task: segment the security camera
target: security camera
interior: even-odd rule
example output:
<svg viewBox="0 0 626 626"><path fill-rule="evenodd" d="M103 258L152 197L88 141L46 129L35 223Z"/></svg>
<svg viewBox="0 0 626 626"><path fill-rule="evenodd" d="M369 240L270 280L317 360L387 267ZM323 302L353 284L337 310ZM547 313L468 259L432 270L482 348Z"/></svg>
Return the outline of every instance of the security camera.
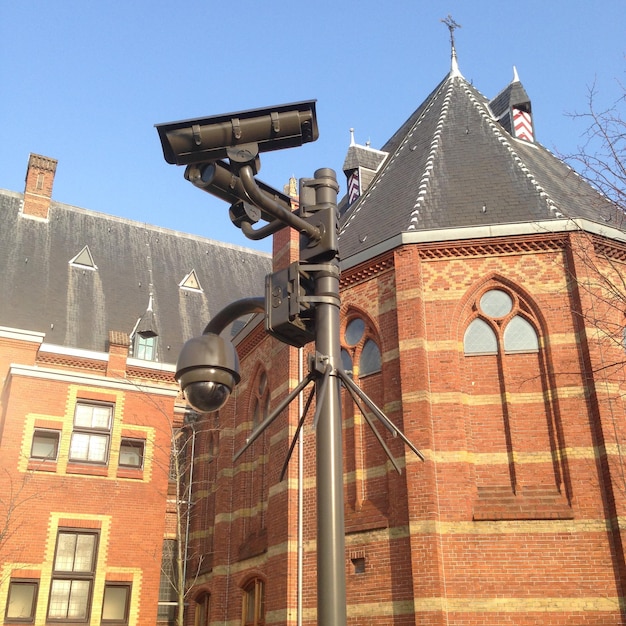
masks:
<svg viewBox="0 0 626 626"><path fill-rule="evenodd" d="M185 179L189 181L195 186L233 205L241 203L251 203L250 199L239 176L232 172L228 164L223 161L193 164L188 165L185 171ZM279 205L286 211L291 211L291 201L290 197L266 184L255 179L256 184L269 201L273 201ZM272 221L274 217L260 210L257 222L260 217L266 221Z"/></svg>
<svg viewBox="0 0 626 626"><path fill-rule="evenodd" d="M218 410L225 404L234 388L240 381L238 356L232 343L213 333L208 333L187 341L184 345L177 361L175 377L179 384L189 404L198 412L206 413Z"/></svg>
<svg viewBox="0 0 626 626"><path fill-rule="evenodd" d="M255 157L254 150L258 153L299 146L305 143L315 141L319 137L315 108L315 101L300 102L195 119L156 125L163 149L165 159L169 164L183 165L220 160L234 155L233 148L240 147L246 154L240 160L249 160ZM250 146L255 146L249 156L247 153Z"/></svg>

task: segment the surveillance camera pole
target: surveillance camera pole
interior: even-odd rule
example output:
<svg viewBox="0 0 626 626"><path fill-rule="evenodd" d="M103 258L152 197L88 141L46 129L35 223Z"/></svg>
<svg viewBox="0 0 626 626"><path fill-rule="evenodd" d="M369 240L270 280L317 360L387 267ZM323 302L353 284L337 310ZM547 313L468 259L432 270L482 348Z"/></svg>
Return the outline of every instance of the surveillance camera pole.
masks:
<svg viewBox="0 0 626 626"><path fill-rule="evenodd" d="M306 179L306 187L314 189L315 199L311 207L304 207L304 217L286 211L283 205L277 205L258 188L250 166L245 164L237 173L250 200L259 208L270 214L276 221L269 226L275 232L277 221L301 232L300 251L301 267L313 277L313 292L301 298L314 306L314 337L316 353L313 366L317 373L325 372L328 383L316 384L316 413L319 417L316 426L317 561L317 623L321 626L345 626L347 620L346 601L342 423L339 376L341 367L339 324L340 324L339 265L336 234L338 229L337 184L336 174L332 169L324 168L315 171L313 179ZM239 225L246 236L255 238L253 226L245 223ZM283 408L282 404L259 428L266 428ZM266 323L272 303L265 301ZM319 381L323 377L310 375Z"/></svg>
<svg viewBox="0 0 626 626"><path fill-rule="evenodd" d="M342 423L339 380L335 373L340 367L340 337L339 333L340 313L339 281L340 275L338 257L336 251L334 258L327 262L324 267L315 273L315 297L320 298L315 307L315 343L317 358L328 361L324 364L330 367L330 383L325 390L318 386L316 390L316 401L320 407L316 436L317 524L318 529L317 536L317 619L320 626L342 626L346 623L345 539L343 477ZM335 228L338 220L337 203L338 188L334 170L322 169L315 172L313 184L316 196L316 205L325 207L323 211L332 211L335 216Z"/></svg>
<svg viewBox="0 0 626 626"><path fill-rule="evenodd" d="M172 164L187 165L185 177L196 186L231 203L231 219L249 239L260 239L288 226L300 232L300 261L289 266L286 276L280 272L267 276L265 302L266 330L286 344L303 346L314 340L316 351L309 376L316 384L317 597L317 623L321 626L345 626L347 621L346 601L342 429L340 390L341 362L339 328L340 305L339 286L337 182L335 171L326 168L317 170L313 178L302 182L307 193L314 190L314 202L304 203L301 192L300 211L292 212L290 199L255 180L261 152L297 146L318 139L314 100L206 118L157 125L166 161ZM236 362L217 368L224 377L218 383L203 378L216 370L204 361L203 352L209 351L212 358L226 359L220 344L192 339L184 346L177 367L177 378L184 390L183 375L201 391L207 382L222 400L237 381ZM204 329L206 338L219 333L230 316L259 311L259 301L248 299L235 304ZM264 227L253 228L260 218L268 222Z"/></svg>

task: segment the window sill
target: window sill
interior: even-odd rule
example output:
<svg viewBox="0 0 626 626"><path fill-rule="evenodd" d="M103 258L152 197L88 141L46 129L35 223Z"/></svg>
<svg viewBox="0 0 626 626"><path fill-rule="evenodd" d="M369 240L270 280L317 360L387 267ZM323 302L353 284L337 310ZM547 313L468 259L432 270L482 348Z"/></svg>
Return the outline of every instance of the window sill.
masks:
<svg viewBox="0 0 626 626"><path fill-rule="evenodd" d="M73 462L75 463L68 463L66 472L69 474L80 474L98 476L108 476L108 466L92 465L80 464Z"/></svg>
<svg viewBox="0 0 626 626"><path fill-rule="evenodd" d="M141 468L119 467L117 471L117 478L139 479L143 479L143 469Z"/></svg>
<svg viewBox="0 0 626 626"><path fill-rule="evenodd" d="M388 517L383 513L371 502L366 499L357 510L351 507L345 507L345 525L346 533L352 533L387 528L389 525Z"/></svg>
<svg viewBox="0 0 626 626"><path fill-rule="evenodd" d="M524 489L521 493L515 494L508 488L493 488L479 489L478 497L474 504L473 515L474 521L535 520L562 520L575 518L573 512L566 498L555 489L532 487Z"/></svg>
<svg viewBox="0 0 626 626"><path fill-rule="evenodd" d="M57 462L55 459L54 461L43 459L29 459L27 470L31 471L56 472L57 468Z"/></svg>

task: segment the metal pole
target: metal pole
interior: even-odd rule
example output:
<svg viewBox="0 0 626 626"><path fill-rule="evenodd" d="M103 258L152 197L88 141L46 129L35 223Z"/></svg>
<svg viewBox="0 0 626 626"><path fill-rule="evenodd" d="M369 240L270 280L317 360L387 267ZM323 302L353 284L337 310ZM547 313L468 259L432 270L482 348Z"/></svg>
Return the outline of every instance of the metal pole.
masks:
<svg viewBox="0 0 626 626"><path fill-rule="evenodd" d="M332 369L331 379L325 390L317 389L316 401L321 408L316 435L317 518L317 622L319 626L345 626L347 619L346 605L344 508L343 479L342 425L339 380L334 371L340 367L340 348L339 325L340 306L339 291L339 264L337 257L325 265L329 268L315 273L315 296L325 296L316 306L315 313L317 355L328 359ZM315 172L316 205L332 204L328 210L337 210L337 193L338 189L335 172L327 167Z"/></svg>

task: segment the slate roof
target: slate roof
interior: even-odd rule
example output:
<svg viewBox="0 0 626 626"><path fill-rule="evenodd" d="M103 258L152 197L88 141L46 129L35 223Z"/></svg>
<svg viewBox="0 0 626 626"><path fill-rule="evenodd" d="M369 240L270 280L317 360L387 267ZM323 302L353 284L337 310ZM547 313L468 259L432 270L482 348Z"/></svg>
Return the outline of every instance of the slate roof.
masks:
<svg viewBox="0 0 626 626"><path fill-rule="evenodd" d="M33 219L20 214L24 194L0 190L0 326L45 333L44 342L67 347L106 352L109 331L132 332L139 319L146 313L151 291L161 362L174 363L185 340L200 333L211 317L227 304L242 297L264 295L264 276L271 271L271 256L264 253L52 202L47 221ZM193 269L203 291L182 289L178 286ZM86 247L97 269L69 263Z"/></svg>
<svg viewBox="0 0 626 626"><path fill-rule="evenodd" d="M513 138L499 123L486 98L457 72L452 70L381 149L390 154L365 193L342 213L340 232L340 256L344 260L358 253L367 255L366 250L393 238L400 233L488 225L532 222L564 218L583 218L600 223L612 222L618 228L624 216L571 169L541 145ZM526 96L522 83L503 90L503 101Z"/></svg>

